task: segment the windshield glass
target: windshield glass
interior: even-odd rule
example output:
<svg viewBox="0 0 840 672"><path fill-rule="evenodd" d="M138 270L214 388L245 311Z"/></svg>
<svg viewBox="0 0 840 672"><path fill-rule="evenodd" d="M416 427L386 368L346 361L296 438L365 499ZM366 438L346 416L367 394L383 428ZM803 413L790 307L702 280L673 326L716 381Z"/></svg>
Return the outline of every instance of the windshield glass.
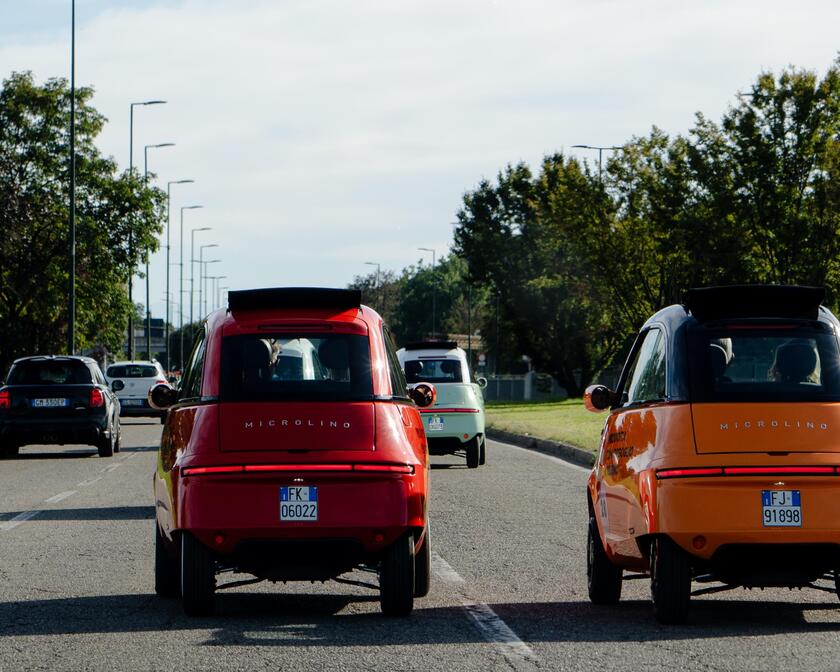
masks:
<svg viewBox="0 0 840 672"><path fill-rule="evenodd" d="M89 384L93 383L91 372L85 364L80 361L71 360L35 361L30 360L18 363L11 369L7 382L11 385L51 385L74 384Z"/></svg>
<svg viewBox="0 0 840 672"><path fill-rule="evenodd" d="M441 358L424 358L416 360L407 360L404 364L406 379L408 383L426 382L437 383L464 383L460 360Z"/></svg>
<svg viewBox="0 0 840 672"><path fill-rule="evenodd" d="M373 394L369 344L366 336L342 334L272 335L260 334L225 337L222 348L221 401L262 401L281 400L324 401L369 400Z"/></svg>
<svg viewBox="0 0 840 672"><path fill-rule="evenodd" d="M152 378L157 376L158 372L155 366L151 365L112 365L107 370L107 376L113 378Z"/></svg>
<svg viewBox="0 0 840 672"><path fill-rule="evenodd" d="M840 401L840 354L836 337L827 326L820 323L778 323L763 325L732 325L728 327L695 330L690 339L692 399L696 401L737 401L750 402L773 401Z"/></svg>

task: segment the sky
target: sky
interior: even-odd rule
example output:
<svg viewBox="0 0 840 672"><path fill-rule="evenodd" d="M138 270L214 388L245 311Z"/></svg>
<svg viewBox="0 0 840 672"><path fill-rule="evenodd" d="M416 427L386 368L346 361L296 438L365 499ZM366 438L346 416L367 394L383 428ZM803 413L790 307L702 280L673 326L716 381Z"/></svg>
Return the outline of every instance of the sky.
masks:
<svg viewBox="0 0 840 672"><path fill-rule="evenodd" d="M698 111L717 120L762 71L777 72L790 65L825 73L840 51L840 2L809 0L389 0L76 0L76 81L95 88L94 106L110 120L98 141L102 152L129 167L129 103L162 98L168 104L135 108L134 163L142 171L144 145L174 141L176 147L149 149L149 168L164 189L168 180L194 179L196 183L172 186L171 263L180 258L180 207L200 204L204 208L184 211L186 276L189 287L190 229L212 227L195 234L196 245L218 245L204 250L208 273L232 289L274 286L345 286L356 276L376 270L367 261L395 271L432 258L418 247L435 248L439 259L452 244L453 225L464 195L511 163L523 161L536 168L544 155L562 151L596 163L597 152L573 149L572 144L621 145L657 126L670 134L687 133ZM0 80L15 71L31 70L38 81L70 75L70 0L0 0ZM151 258L150 291L153 315L165 313L166 262L163 250ZM179 266L170 266L171 302L178 302ZM135 300L144 301L145 280L135 281Z"/></svg>

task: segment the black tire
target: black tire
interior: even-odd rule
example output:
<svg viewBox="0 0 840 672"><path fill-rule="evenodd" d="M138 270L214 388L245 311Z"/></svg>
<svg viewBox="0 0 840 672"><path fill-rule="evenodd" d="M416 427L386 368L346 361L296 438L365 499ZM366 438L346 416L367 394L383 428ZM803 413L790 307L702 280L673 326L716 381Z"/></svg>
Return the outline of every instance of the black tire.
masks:
<svg viewBox="0 0 840 672"><path fill-rule="evenodd" d="M484 465L486 462L486 438L482 437L480 446L479 455L479 465Z"/></svg>
<svg viewBox="0 0 840 672"><path fill-rule="evenodd" d="M651 591L656 619L662 624L677 624L685 622L688 613L691 589L691 570L689 555L668 537L658 537L654 540L651 552Z"/></svg>
<svg viewBox="0 0 840 672"><path fill-rule="evenodd" d="M20 446L12 444L4 443L6 444L0 444L0 458L13 458L19 455Z"/></svg>
<svg viewBox="0 0 840 672"><path fill-rule="evenodd" d="M479 439L477 436L466 443L466 461L467 467L472 469L478 467L480 462L480 444Z"/></svg>
<svg viewBox="0 0 840 672"><path fill-rule="evenodd" d="M96 445L99 457L111 457L114 453L114 436L113 429L106 434L104 431Z"/></svg>
<svg viewBox="0 0 840 672"><path fill-rule="evenodd" d="M392 617L408 616L413 608L415 581L414 535L408 534L399 538L386 550L381 564L380 575L380 601L383 614Z"/></svg>
<svg viewBox="0 0 840 672"><path fill-rule="evenodd" d="M164 414L160 416L160 424L165 426L167 418L167 414Z"/></svg>
<svg viewBox="0 0 840 672"><path fill-rule="evenodd" d="M616 604L621 598L623 569L615 566L609 559L603 546L594 516L590 515L588 528L587 551L587 576L588 592L590 600L593 604Z"/></svg>
<svg viewBox="0 0 840 672"><path fill-rule="evenodd" d="M121 446L121 426L117 418L116 425L116 430L112 429L112 432L115 432L115 436L113 446L113 451L115 454L120 452Z"/></svg>
<svg viewBox="0 0 840 672"><path fill-rule="evenodd" d="M210 551L189 533L182 533L181 538L181 565L180 570L181 590L184 613L190 616L208 616L212 614L214 609L215 575L215 561Z"/></svg>
<svg viewBox="0 0 840 672"><path fill-rule="evenodd" d="M840 569L835 569L834 571L835 591L836 595L840 598Z"/></svg>
<svg viewBox="0 0 840 672"><path fill-rule="evenodd" d="M155 585L155 591L158 596L166 598L180 597L180 565L177 550L168 546L156 521L155 523L155 565L154 569Z"/></svg>
<svg viewBox="0 0 840 672"><path fill-rule="evenodd" d="M423 544L415 554L414 561L414 597L417 598L425 597L429 594L431 585L431 553L430 530L429 524L427 523Z"/></svg>

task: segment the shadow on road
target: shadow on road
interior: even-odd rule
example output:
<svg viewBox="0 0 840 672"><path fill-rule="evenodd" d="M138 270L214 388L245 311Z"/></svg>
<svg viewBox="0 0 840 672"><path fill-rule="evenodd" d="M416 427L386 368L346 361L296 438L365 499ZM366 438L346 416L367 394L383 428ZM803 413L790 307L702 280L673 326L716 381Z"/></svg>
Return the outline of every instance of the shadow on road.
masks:
<svg viewBox="0 0 840 672"><path fill-rule="evenodd" d="M429 467L433 470L459 469L467 469L466 464L454 464L436 463L432 463Z"/></svg>
<svg viewBox="0 0 840 672"><path fill-rule="evenodd" d="M127 453L146 452L156 452L160 446L157 445L148 445L144 446L121 446L121 452Z"/></svg>
<svg viewBox="0 0 840 672"><path fill-rule="evenodd" d="M47 509L39 510L35 519L39 521L69 521L76 520L80 521L103 520L141 520L145 519L152 520L155 516L154 506L122 506L120 507L83 508L67 509ZM8 520L22 513L21 511L13 511L9 512L0 512L0 521Z"/></svg>
<svg viewBox="0 0 840 672"><path fill-rule="evenodd" d="M0 603L0 638L17 636L210 630L206 645L299 646L308 642L329 646L366 646L387 643L391 645L481 642L482 638L459 605L424 609L420 600L411 618L390 620L377 613L339 613L350 605L378 600L378 596L236 592L220 594L217 599L217 616L193 620L182 615L180 601L162 599L150 594L111 595ZM840 631L836 602L800 604L774 601L695 601L688 624L681 626L659 626L654 620L649 602L627 601L613 607L597 607L585 602L529 603L503 603L490 605L525 642L625 642L681 640ZM827 612L833 622L807 622L808 612Z"/></svg>
<svg viewBox="0 0 840 672"><path fill-rule="evenodd" d="M84 447L68 449L57 447L53 450L49 451L44 451L38 447L34 446L30 447L25 446L20 449L20 453L16 456L8 459L13 460L42 460L59 459L57 460L88 458L98 455L95 447Z"/></svg>

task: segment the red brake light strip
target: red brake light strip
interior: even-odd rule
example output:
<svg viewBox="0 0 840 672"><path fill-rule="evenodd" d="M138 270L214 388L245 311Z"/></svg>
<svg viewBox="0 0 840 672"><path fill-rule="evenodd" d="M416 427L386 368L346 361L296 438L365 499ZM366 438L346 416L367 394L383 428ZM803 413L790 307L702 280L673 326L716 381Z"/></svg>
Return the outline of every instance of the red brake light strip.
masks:
<svg viewBox="0 0 840 672"><path fill-rule="evenodd" d="M368 473L395 473L412 474L415 470L413 465L401 464L254 464L252 465L226 465L202 467L187 467L182 470L182 476L210 475L244 473L287 472L348 472L352 471Z"/></svg>
<svg viewBox="0 0 840 672"><path fill-rule="evenodd" d="M469 408L435 408L431 409L421 409L419 413L480 413L479 409Z"/></svg>
<svg viewBox="0 0 840 672"><path fill-rule="evenodd" d="M745 476L768 475L836 475L840 474L840 467L834 466L795 466L785 467L709 467L687 468L669 468L658 470L656 474L657 479L679 478L705 476Z"/></svg>

